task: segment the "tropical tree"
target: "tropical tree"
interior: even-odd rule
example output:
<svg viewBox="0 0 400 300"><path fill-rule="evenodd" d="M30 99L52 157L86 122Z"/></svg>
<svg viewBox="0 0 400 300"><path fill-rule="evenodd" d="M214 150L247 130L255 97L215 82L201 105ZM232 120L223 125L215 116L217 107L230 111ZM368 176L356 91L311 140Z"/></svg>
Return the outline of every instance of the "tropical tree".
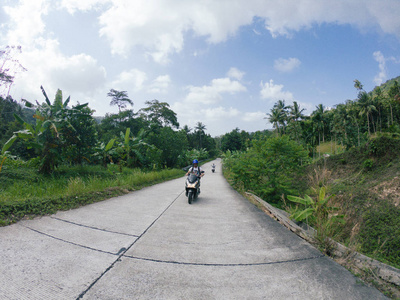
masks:
<svg viewBox="0 0 400 300"><path fill-rule="evenodd" d="M238 151L242 150L243 146L242 138L239 132L239 128L237 128L226 134L222 137L221 144L221 150L225 152L226 151Z"/></svg>
<svg viewBox="0 0 400 300"><path fill-rule="evenodd" d="M358 104L360 108L359 116L365 115L367 119L368 131L368 135L371 135L370 126L370 122L369 122L371 114L375 111L376 111L376 107L373 105L370 97L365 91L361 91L358 96Z"/></svg>
<svg viewBox="0 0 400 300"><path fill-rule="evenodd" d="M66 116L67 119L71 125L64 129L62 137L64 146L62 147L63 159L64 159L74 164L82 164L84 161L91 162L90 158L94 152L94 148L98 142L98 134L95 120L92 116L95 110L92 110L87 106L77 110L76 106L72 106L72 109L68 109Z"/></svg>
<svg viewBox="0 0 400 300"><path fill-rule="evenodd" d="M273 124L273 126L276 130L277 136L281 135L280 134L280 126L281 114L280 110L274 107L270 110L272 111L268 114L266 115L269 117L265 117L265 119L268 118L269 122Z"/></svg>
<svg viewBox="0 0 400 300"><path fill-rule="evenodd" d="M197 122L195 129L196 134L199 136L199 149L203 148L202 147L202 136L205 135L206 125L201 122Z"/></svg>
<svg viewBox="0 0 400 300"><path fill-rule="evenodd" d="M172 110L167 102L161 102L155 99L156 100L146 101L145 103L148 107L144 108L139 111L140 116L145 120L152 126L161 127L170 126L175 128L179 128L179 122L178 124L176 113Z"/></svg>
<svg viewBox="0 0 400 300"><path fill-rule="evenodd" d="M347 133L348 117L345 104L338 104L334 110L332 111L333 115L331 127L331 135L333 134L336 143L338 142L338 138L342 145L347 141ZM331 139L332 141L332 136Z"/></svg>
<svg viewBox="0 0 400 300"><path fill-rule="evenodd" d="M316 110L312 113L312 120L316 123L316 127L318 132L319 144L321 143L321 134L323 143L325 140L324 127L325 129L325 118L324 114L325 110L325 106L322 104L320 104L316 106Z"/></svg>
<svg viewBox="0 0 400 300"><path fill-rule="evenodd" d="M351 100L348 100L346 103L346 111L352 122L352 124L356 124L357 130L357 145L360 146L361 144L361 134L360 125L359 112L359 108L356 102Z"/></svg>
<svg viewBox="0 0 400 300"><path fill-rule="evenodd" d="M276 108L279 112L279 120L278 122L281 126L282 130L282 134L284 134L288 119L288 109L289 107L285 105L285 100L279 100L277 101L279 102L275 103L274 108Z"/></svg>
<svg viewBox="0 0 400 300"><path fill-rule="evenodd" d="M379 87L377 87L374 91L371 96L373 105L376 107L378 114L377 120L376 123L376 130L378 130L382 131L382 112L385 110L384 99L381 88Z"/></svg>
<svg viewBox="0 0 400 300"><path fill-rule="evenodd" d="M148 144L153 145L158 149L159 149L161 154L159 158L160 159L159 164L162 167L170 168L179 166L183 162L183 158L188 148L187 140L185 134L182 130L178 131L175 131L169 126L160 128L158 132L152 131L146 136L145 140Z"/></svg>
<svg viewBox="0 0 400 300"><path fill-rule="evenodd" d="M285 105L285 100L279 100L279 101L275 103L269 114L263 119L268 119L273 125L274 128L276 128L277 135L281 135L285 133L285 130L288 119L288 109L289 107Z"/></svg>
<svg viewBox="0 0 400 300"><path fill-rule="evenodd" d="M295 101L293 101L293 105L288 107L289 108L288 117L289 123L290 121L293 125L295 138L297 142L299 139L300 128L298 122L304 118L303 111L304 113L305 109L301 109L299 104Z"/></svg>
<svg viewBox="0 0 400 300"><path fill-rule="evenodd" d="M133 135L137 135L141 129L148 127L148 122L140 117L136 117L137 113L136 115L131 109L128 109L116 114L111 114L107 113L98 126L99 139L104 142L107 142L114 137L119 136L120 132L125 132L126 128L130 128Z"/></svg>
<svg viewBox="0 0 400 300"><path fill-rule="evenodd" d="M363 86L359 80L356 79L352 82L354 82L354 86L357 90L361 91L363 90Z"/></svg>
<svg viewBox="0 0 400 300"><path fill-rule="evenodd" d="M110 89L110 92L107 93L107 96L112 98L110 105L112 106L116 105L118 107L119 111L120 114L121 112L121 110L126 108L129 103L132 107L134 103L132 100L128 98L128 96L127 91L119 91L114 89Z"/></svg>

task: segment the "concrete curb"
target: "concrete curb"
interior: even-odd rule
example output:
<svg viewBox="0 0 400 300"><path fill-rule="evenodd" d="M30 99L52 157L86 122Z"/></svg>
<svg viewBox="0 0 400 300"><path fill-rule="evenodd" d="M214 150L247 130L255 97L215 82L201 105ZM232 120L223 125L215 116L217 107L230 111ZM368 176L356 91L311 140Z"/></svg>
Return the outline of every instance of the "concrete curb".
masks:
<svg viewBox="0 0 400 300"><path fill-rule="evenodd" d="M335 249L332 257L341 259L354 265L361 270L369 269L378 277L385 281L394 285L400 288L400 270L398 269L368 257L352 250L339 243L332 240L335 246ZM265 213L296 234L309 242L314 243L315 241L313 237L313 228L309 228L309 230L304 229L291 220L288 213L284 211L274 207L262 199L253 194L247 192L245 194L259 204Z"/></svg>

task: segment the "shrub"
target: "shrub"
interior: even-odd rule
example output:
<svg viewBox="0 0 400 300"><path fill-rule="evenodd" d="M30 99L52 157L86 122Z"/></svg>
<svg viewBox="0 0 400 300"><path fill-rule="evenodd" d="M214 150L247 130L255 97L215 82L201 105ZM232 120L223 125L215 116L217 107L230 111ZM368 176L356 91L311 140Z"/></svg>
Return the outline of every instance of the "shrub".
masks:
<svg viewBox="0 0 400 300"><path fill-rule="evenodd" d="M374 165L374 161L371 159L366 159L363 163L363 167L367 170L369 171L373 169Z"/></svg>
<svg viewBox="0 0 400 300"><path fill-rule="evenodd" d="M388 201L378 203L366 212L363 216L364 221L359 235L361 246L363 252L374 257L386 260L394 264L398 267L400 267L400 209Z"/></svg>
<svg viewBox="0 0 400 300"><path fill-rule="evenodd" d="M286 136L282 137L271 138L264 140L257 140L253 141L252 146L245 152L232 154L228 152L224 161L224 165L229 166L232 176L233 182L237 187L252 191L260 196L270 202L278 203L281 199L282 194L293 193L294 178L293 173L299 172L302 163L304 164L307 160L307 153L299 144L291 140Z"/></svg>

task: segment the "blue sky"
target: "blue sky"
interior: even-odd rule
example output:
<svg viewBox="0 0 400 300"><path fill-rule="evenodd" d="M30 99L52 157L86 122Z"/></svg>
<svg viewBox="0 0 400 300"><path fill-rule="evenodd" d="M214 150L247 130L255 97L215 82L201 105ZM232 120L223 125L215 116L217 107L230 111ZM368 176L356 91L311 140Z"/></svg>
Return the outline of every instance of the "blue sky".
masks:
<svg viewBox="0 0 400 300"><path fill-rule="evenodd" d="M359 79L367 91L400 74L400 0L359 0L333 1L311 0L202 0L18 0L3 0L0 5L0 46L22 45L22 53L14 55L28 71L16 73L16 79L9 92L14 99L43 100L40 89L42 84L52 99L58 87L66 97L70 95L73 103L86 103L100 115L117 112L117 108L109 105L111 99L106 96L110 88L127 91L134 104L133 110L137 111L145 106L145 101L156 99L168 103L177 114L180 125L194 128L197 122L202 122L212 136L218 136L237 128L251 132L271 128L271 124L265 118L275 102L281 99L290 105L296 100L308 115L321 103L328 107L356 98L357 93L352 80ZM8 88L2 88L0 93L8 93Z"/></svg>

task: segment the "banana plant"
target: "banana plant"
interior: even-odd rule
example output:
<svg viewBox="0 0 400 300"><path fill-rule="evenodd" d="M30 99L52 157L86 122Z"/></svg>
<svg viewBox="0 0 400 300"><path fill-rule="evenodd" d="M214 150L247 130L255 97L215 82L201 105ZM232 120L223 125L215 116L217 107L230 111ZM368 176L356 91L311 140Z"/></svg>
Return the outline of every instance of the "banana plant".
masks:
<svg viewBox="0 0 400 300"><path fill-rule="evenodd" d="M103 142L99 144L97 148L97 152L93 155L96 157L100 158L102 163L105 168L107 168L107 164L108 158L111 162L112 160L113 148L115 141L115 140L113 137L107 144L103 143Z"/></svg>
<svg viewBox="0 0 400 300"><path fill-rule="evenodd" d="M139 162L143 162L144 158L140 150L142 147L149 148L153 148L154 146L147 143L143 141L143 137L145 133L143 129L139 131L137 137L131 136L130 128L126 128L125 134L121 132L120 137L120 141L117 150L119 158L120 171L122 171L122 165L125 164L129 167L133 166Z"/></svg>
<svg viewBox="0 0 400 300"><path fill-rule="evenodd" d="M79 114L82 108L86 107L88 104L79 105L72 108L67 108L71 98L69 96L64 103L62 97L62 91L58 90L52 105L43 87L40 87L45 98L45 102L41 104L34 104L26 100L24 100L26 106L30 108L35 108L36 112L33 117L36 119L36 125L32 125L24 121L22 118L15 114L14 115L17 121L23 125L24 129L13 133L13 135L5 144L2 149L2 154L11 147L15 140L19 138L24 140L28 148L35 148L41 157L41 161L39 171L45 173L49 173L53 171L55 167L61 160L61 153L63 146L62 132L67 128L76 131L70 123L69 118L74 114Z"/></svg>
<svg viewBox="0 0 400 300"><path fill-rule="evenodd" d="M329 197L325 197L326 193L325 187L321 187L318 196L316 200L312 199L310 196L306 195L303 198L295 196L289 195L286 197L291 201L302 205L306 208L297 208L291 216L293 218L297 221L302 221L311 217L314 217L320 214L325 215L335 208L333 208L326 205L329 199L330 199L335 195L330 195Z"/></svg>
<svg viewBox="0 0 400 300"><path fill-rule="evenodd" d="M344 223L344 215L336 213L339 208L328 206L328 202L334 195L326 197L326 191L325 187L320 187L319 194L316 200L312 199L310 196L306 195L302 198L288 195L287 198L291 201L302 205L302 208L296 207L295 211L290 216L297 221L301 221L306 220L307 225L310 222L312 226L316 229L316 233L314 237L318 243L321 250L327 253L332 249L333 245L330 240L335 234L336 223Z"/></svg>

